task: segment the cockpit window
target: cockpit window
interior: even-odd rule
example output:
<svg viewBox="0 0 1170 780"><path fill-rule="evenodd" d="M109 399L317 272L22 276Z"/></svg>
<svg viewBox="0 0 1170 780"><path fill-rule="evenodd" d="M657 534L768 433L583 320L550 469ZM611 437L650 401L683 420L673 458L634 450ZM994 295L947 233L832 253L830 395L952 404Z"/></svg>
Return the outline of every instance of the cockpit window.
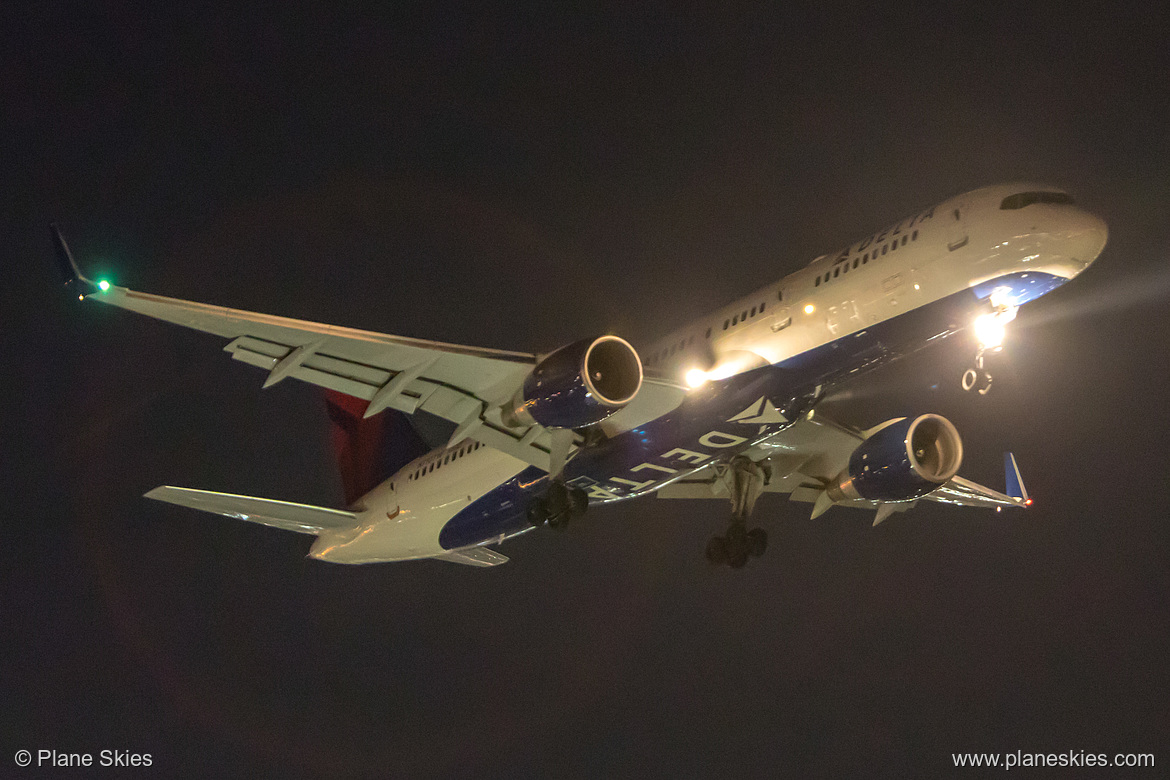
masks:
<svg viewBox="0 0 1170 780"><path fill-rule="evenodd" d="M1035 203L1062 204L1073 204L1073 198L1066 193L1054 192L1027 192L1011 195L1003 200L1000 207L1001 210L1009 210L1020 209Z"/></svg>

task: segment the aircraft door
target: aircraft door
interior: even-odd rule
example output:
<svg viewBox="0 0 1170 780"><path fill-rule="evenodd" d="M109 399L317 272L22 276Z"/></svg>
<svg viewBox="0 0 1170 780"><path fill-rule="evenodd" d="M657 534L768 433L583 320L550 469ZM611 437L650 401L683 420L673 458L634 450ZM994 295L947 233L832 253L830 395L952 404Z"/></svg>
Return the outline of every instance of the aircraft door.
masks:
<svg viewBox="0 0 1170 780"><path fill-rule="evenodd" d="M792 320L789 308L785 306L773 312L773 318L770 327L773 332L777 332L791 325Z"/></svg>
<svg viewBox="0 0 1170 780"><path fill-rule="evenodd" d="M967 225L967 214L968 204L964 201L954 201L948 211L942 215L946 225L947 247L949 251L954 251L966 246L969 240Z"/></svg>

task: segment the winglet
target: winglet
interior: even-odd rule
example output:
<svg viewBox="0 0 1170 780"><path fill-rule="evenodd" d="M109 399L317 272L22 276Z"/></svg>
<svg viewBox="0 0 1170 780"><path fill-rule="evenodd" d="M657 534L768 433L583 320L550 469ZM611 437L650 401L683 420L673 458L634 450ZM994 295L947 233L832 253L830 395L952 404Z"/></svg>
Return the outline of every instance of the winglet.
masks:
<svg viewBox="0 0 1170 780"><path fill-rule="evenodd" d="M1004 461L1006 492L1008 496L1020 500L1025 507L1032 504L1025 487L1017 464L1013 454L1009 451L1004 453Z"/></svg>
<svg viewBox="0 0 1170 780"><path fill-rule="evenodd" d="M73 257L57 224L53 222L50 226L58 268L63 280L63 285L69 289L73 289L76 282L87 286L89 292L96 291L97 285L91 280L84 276Z"/></svg>

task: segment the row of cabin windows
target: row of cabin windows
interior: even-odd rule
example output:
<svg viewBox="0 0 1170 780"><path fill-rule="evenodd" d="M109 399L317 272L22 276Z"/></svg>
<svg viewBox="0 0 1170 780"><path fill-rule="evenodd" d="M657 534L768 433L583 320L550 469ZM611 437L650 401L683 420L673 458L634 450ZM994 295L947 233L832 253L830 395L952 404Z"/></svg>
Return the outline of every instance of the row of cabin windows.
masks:
<svg viewBox="0 0 1170 780"><path fill-rule="evenodd" d="M723 330L728 330L729 328L753 318L758 314L762 314L765 309L765 303L761 302L757 307L751 307L750 312L746 310L740 314L736 315L729 319L725 319L723 326ZM782 298L782 290L780 294Z"/></svg>
<svg viewBox="0 0 1170 780"><path fill-rule="evenodd" d="M872 253L867 252L860 258L855 257L851 263L847 262L839 264L833 269L827 272L822 276L818 275L813 286L819 286L823 282L827 282L832 278L836 278L843 273L847 273L851 268L855 269L862 265L868 264L869 259L876 259L880 256L884 256L890 251L896 251L899 246L904 246L910 241L915 241L919 235L917 230L908 236L904 234L900 240L895 239L891 242L873 250Z"/></svg>
<svg viewBox="0 0 1170 780"><path fill-rule="evenodd" d="M423 475L432 472L437 468L452 462L457 459L484 446L479 442L471 442L466 444L458 449L446 454L441 458L419 468L415 472L408 476L408 480L415 480L419 478ZM390 488L393 489L393 483Z"/></svg>
<svg viewBox="0 0 1170 780"><path fill-rule="evenodd" d="M652 355L646 360L646 365L654 365L668 358L677 353L681 352L694 343L697 335L692 335ZM766 303L762 302L758 305L724 321L722 330L726 330L763 313L766 307ZM704 339L710 339L712 334L712 327L707 327L704 334ZM783 301L783 289L777 292L777 301Z"/></svg>

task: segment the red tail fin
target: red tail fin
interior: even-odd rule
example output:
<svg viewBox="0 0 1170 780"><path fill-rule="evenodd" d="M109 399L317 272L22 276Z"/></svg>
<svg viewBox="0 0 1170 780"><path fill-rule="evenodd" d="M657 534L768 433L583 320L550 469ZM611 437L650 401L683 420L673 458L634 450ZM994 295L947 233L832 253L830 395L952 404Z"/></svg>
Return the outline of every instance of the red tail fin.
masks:
<svg viewBox="0 0 1170 780"><path fill-rule="evenodd" d="M391 476L406 464L430 450L428 446L414 429L406 415L393 409L388 409L369 418L361 417L368 406L368 401L327 389L325 395L328 415L331 422L331 437L339 468L346 504L350 504Z"/></svg>

